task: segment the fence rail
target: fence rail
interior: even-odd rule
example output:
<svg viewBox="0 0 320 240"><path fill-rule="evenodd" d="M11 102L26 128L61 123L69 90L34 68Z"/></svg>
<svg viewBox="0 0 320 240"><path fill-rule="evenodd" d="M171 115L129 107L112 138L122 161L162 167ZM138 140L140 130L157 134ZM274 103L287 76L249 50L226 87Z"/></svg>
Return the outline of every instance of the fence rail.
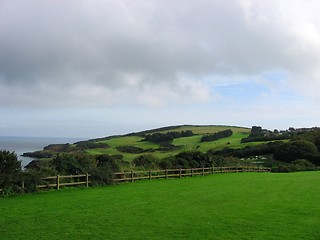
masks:
<svg viewBox="0 0 320 240"><path fill-rule="evenodd" d="M179 178L186 176L190 176L191 177L200 175L202 176L210 174L221 173L249 172L271 172L271 168L260 167L250 166L237 166L233 167L220 167L200 168L178 169L154 170L142 171L120 172L114 173L114 182L121 182L130 181L132 182L136 180L149 179L149 180L154 179L164 178L166 179L174 177Z"/></svg>
<svg viewBox="0 0 320 240"><path fill-rule="evenodd" d="M80 175L71 175L61 176L59 175L55 176L51 176L43 178L41 179L45 182L43 184L36 186L39 188L48 188L53 187L59 190L61 186L65 186L84 185L84 183L86 187L88 187L90 182L89 180L90 174L84 174Z"/></svg>
<svg viewBox="0 0 320 240"><path fill-rule="evenodd" d="M190 176L190 177L197 176L202 176L210 174L223 173L248 172L271 172L271 168L247 166L238 166L234 167L222 167L200 168L176 169L154 170L138 171L122 172L118 172L114 173L114 182L123 182L128 181L132 182L136 180L149 179L149 180L154 179L166 178L164 179L173 178L180 178ZM67 186L84 185L89 188L91 174L85 173L87 174L75 175L68 175L62 176L58 175L54 176L50 176L42 178L42 184L38 185L37 184L37 188L55 188L59 191L60 187ZM24 190L24 180L21 185ZM0 189L0 192L4 190Z"/></svg>

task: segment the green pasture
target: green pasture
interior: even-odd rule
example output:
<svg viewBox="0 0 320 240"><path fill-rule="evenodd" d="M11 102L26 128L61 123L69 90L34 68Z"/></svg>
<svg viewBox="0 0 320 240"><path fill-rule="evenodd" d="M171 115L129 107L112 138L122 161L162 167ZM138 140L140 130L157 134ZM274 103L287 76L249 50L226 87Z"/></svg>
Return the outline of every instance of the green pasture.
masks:
<svg viewBox="0 0 320 240"><path fill-rule="evenodd" d="M185 151L198 150L204 152L208 151L210 149L215 149L219 150L226 147L235 148L246 147L244 146L260 144L262 143L251 143L241 144L241 139L248 136L250 132L250 129L238 127L222 126L182 126L174 129L163 131L161 132L176 131L182 131L191 130L196 135L189 137L178 138L173 140L172 144L177 146L181 146L181 148L176 150L168 151L157 151L150 153L160 159L178 154L180 152ZM85 150L90 154L109 154L111 155L120 154L124 156L124 160L128 161L132 161L133 159L142 154L136 154L124 153L117 150L116 146L134 146L139 147L146 150L149 149L156 149L160 147L160 144L153 143L146 141L141 141L145 138L137 136L123 136L101 141L100 142L106 143L111 147L107 148L101 148ZM201 143L201 138L203 134L209 133L213 133L225 130L230 128L233 132L233 135L231 137L225 138L212 142L207 142Z"/></svg>
<svg viewBox="0 0 320 240"><path fill-rule="evenodd" d="M209 150L209 149L213 149L220 150L226 147L235 148L244 147L250 144L241 144L241 139L248 136L249 135L248 133L238 132L233 132L233 135L230 137L224 138L211 142L200 142L202 135L198 135L190 137L180 138L174 139L173 144L176 145L180 145L184 146L184 150L197 150L205 152Z"/></svg>
<svg viewBox="0 0 320 240"><path fill-rule="evenodd" d="M263 173L246 173L218 174L209 176L178 179L143 181L112 186L83 189L69 189L5 198L0 199L0 233L1 239L129 239L261 239L320 239L319 221L320 217L320 172L302 172L285 174Z"/></svg>
<svg viewBox="0 0 320 240"><path fill-rule="evenodd" d="M162 131L158 131L164 133L174 131L184 131L189 130L193 131L194 134L199 134L201 135L209 133L213 133L225 130L230 129L234 132L243 132L250 133L250 128L248 128L233 126L214 125L196 125L192 126L178 126L177 128L169 130Z"/></svg>

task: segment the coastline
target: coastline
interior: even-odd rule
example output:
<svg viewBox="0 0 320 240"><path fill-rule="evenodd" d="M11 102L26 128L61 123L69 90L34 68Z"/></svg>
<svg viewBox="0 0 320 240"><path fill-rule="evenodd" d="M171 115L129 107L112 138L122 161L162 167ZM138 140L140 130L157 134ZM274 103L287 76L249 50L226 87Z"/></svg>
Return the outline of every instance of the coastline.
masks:
<svg viewBox="0 0 320 240"><path fill-rule="evenodd" d="M21 155L26 152L31 152L39 150L41 150L46 146L50 144L73 143L78 141L85 140L84 138L70 138L48 137L29 137L9 136L0 136L0 150L5 150L16 153L18 158L21 162L23 168L35 158L25 157Z"/></svg>

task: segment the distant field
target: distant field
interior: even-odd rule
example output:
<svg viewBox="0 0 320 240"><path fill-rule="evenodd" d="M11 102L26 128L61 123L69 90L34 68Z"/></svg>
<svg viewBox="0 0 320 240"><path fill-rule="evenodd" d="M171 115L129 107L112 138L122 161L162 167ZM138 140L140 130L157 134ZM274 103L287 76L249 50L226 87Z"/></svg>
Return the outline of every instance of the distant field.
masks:
<svg viewBox="0 0 320 240"><path fill-rule="evenodd" d="M241 127L229 126L215 125L217 126L212 125L209 125L205 126L185 126L177 127L177 128L173 130L161 131L164 132L177 131L181 131L192 130L194 134L202 134L212 133L225 130L227 129L231 129L234 132L245 132L250 133L250 129L248 128Z"/></svg>
<svg viewBox="0 0 320 240"><path fill-rule="evenodd" d="M186 137L174 139L173 144L177 146L181 146L181 148L177 150L167 151L160 151L152 152L153 155L161 159L162 158L175 155L182 151L198 150L205 152L210 149L222 149L226 147L238 148L250 145L262 144L260 143L250 143L242 144L240 143L241 139L248 136L251 130L247 128L227 126L183 126L172 129L158 132L165 133L171 131L175 131L179 132L189 130L193 131L193 133L198 135L190 137ZM143 149L156 149L160 147L160 144L153 143L146 141L140 141L144 138L136 136L123 136L101 141L100 142L106 143L111 147L106 149L91 149L86 151L90 154L120 154L124 156L124 160L130 161L142 154L132 154L120 152L115 148L118 146L129 145L139 147ZM222 139L217 141L201 143L200 140L203 134L212 133L225 130L230 128L234 133L231 137Z"/></svg>
<svg viewBox="0 0 320 240"><path fill-rule="evenodd" d="M320 239L319 221L320 217L320 172L302 172L288 174L254 173L220 174L201 177L178 179L143 181L113 186L81 189L54 191L32 195L0 199L0 233L1 239L264 239Z"/></svg>

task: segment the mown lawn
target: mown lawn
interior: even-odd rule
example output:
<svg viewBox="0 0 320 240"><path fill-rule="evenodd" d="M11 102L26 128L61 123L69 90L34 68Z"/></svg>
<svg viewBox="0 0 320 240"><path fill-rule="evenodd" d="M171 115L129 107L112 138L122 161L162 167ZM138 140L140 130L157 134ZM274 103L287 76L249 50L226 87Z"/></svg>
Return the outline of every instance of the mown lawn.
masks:
<svg viewBox="0 0 320 240"><path fill-rule="evenodd" d="M201 177L179 179L143 181L112 186L83 189L64 190L0 199L0 239L320 239L319 221L320 217L320 172L302 172L285 174L261 173L247 173L219 174Z"/></svg>

